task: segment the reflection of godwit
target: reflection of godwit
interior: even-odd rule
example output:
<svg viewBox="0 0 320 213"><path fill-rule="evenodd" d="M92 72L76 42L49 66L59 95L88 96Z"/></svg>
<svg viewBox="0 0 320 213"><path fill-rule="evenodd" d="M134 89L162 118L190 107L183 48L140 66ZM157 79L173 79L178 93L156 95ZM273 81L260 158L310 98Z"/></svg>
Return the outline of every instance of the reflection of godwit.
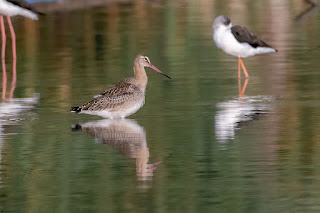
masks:
<svg viewBox="0 0 320 213"><path fill-rule="evenodd" d="M15 87L16 77L16 36L12 24L10 16L20 15L36 20L38 19L37 13L38 13L31 5L26 2L22 0L0 0L0 20L2 40L1 58L2 66L3 77L2 86L2 99L5 99L6 88L7 86L7 77L5 63L5 55L6 37L4 23L3 15L7 16L7 20L9 27L11 35L12 42L13 64L13 74L10 94L10 98L12 98Z"/></svg>
<svg viewBox="0 0 320 213"><path fill-rule="evenodd" d="M136 159L136 174L138 178L143 180L149 178L153 176L153 171L159 163L152 164L148 164L149 156L149 150L147 146L146 135L144 128L142 127L133 120L125 119L107 119L91 122L89 122L79 125L78 124L73 126L73 130L80 130L94 137L103 144L107 144L122 154L127 157Z"/></svg>
<svg viewBox="0 0 320 213"><path fill-rule="evenodd" d="M223 102L217 104L218 109L215 118L215 133L216 137L219 142L226 142L231 139L234 139L236 129L240 129L242 125L240 124L245 124L246 122L251 121L258 119L262 115L268 113L271 107L270 102L273 98L261 96L257 96L255 97L243 97L239 99L231 100Z"/></svg>
<svg viewBox="0 0 320 213"><path fill-rule="evenodd" d="M229 18L225 16L220 16L215 19L212 27L213 29L213 37L214 41L219 48L223 50L228 54L238 57L238 78L241 78L241 66L243 70L247 79L249 77L241 57L245 58L246 57L265 53L276 52L277 50L272 47L256 37L255 35L246 28L237 25L233 26Z"/></svg>
<svg viewBox="0 0 320 213"><path fill-rule="evenodd" d="M89 114L101 116L107 118L123 118L128 116L134 113L140 109L144 105L145 99L145 91L148 79L145 71L144 67L149 67L169 78L170 78L155 67L151 63L148 57L140 54L135 57L133 71L134 69L134 77L126 78L121 81L113 87L98 95L94 99L80 107L73 107L71 110L72 112Z"/></svg>

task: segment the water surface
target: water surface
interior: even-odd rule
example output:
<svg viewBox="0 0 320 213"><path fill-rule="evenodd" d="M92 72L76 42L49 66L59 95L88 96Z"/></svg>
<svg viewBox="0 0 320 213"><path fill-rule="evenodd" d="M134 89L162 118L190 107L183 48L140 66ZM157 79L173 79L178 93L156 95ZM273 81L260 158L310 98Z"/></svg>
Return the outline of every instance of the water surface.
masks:
<svg viewBox="0 0 320 213"><path fill-rule="evenodd" d="M0 105L0 211L7 212L244 212L319 212L320 156L319 150L320 136L320 88L319 56L320 15L317 8L298 19L295 18L307 8L302 1L277 0L241 1L226 0L168 1L137 1L103 3L92 7L58 11L39 4L38 7L49 13L37 22L19 17L13 19L17 37L17 83L12 100ZM69 112L70 107L84 103L125 77L133 75L132 66L135 55L142 52L147 55L154 65L172 77L172 81L147 68L149 81L145 106L124 121L110 121L87 115L76 115ZM212 40L211 26L214 18L221 14L229 16L234 23L246 26L271 45L278 49L278 53L256 56L243 60L250 75L244 95L240 98L237 75L237 59L216 48ZM12 65L10 39L8 39L6 61L8 76L8 91L11 83ZM18 111L11 110L10 104L17 104Z"/></svg>

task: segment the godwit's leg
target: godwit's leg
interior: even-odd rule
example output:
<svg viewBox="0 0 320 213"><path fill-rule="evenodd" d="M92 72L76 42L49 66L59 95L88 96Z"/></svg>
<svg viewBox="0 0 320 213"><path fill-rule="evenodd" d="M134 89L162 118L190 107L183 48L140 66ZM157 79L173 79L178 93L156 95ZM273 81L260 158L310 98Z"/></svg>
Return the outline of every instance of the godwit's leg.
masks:
<svg viewBox="0 0 320 213"><path fill-rule="evenodd" d="M241 70L240 65L241 67L240 62L241 58L239 56L238 58L238 79L242 78L241 77ZM241 85L241 84L240 83L240 85Z"/></svg>
<svg viewBox="0 0 320 213"><path fill-rule="evenodd" d="M12 49L13 55L13 59L16 59L16 37L13 26L12 25L11 19L10 16L7 16L7 20L10 30L12 42Z"/></svg>
<svg viewBox="0 0 320 213"><path fill-rule="evenodd" d="M239 56L240 63L244 72L244 73L247 79L248 77L249 79L249 76L243 62L241 58Z"/></svg>
<svg viewBox="0 0 320 213"><path fill-rule="evenodd" d="M5 98L7 82L7 77L5 63L5 54L6 38L4 24L3 16L1 14L0 19L1 30L2 40L1 58L2 66L3 77L2 82L2 100L6 99Z"/></svg>

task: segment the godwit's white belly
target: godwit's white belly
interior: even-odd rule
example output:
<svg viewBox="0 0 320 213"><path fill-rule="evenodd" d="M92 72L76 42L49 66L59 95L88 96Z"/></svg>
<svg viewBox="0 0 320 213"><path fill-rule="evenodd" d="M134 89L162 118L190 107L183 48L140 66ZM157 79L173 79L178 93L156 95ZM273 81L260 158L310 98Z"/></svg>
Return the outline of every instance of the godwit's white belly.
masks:
<svg viewBox="0 0 320 213"><path fill-rule="evenodd" d="M122 107L124 108L119 107L119 108L115 110L116 109L110 110L111 109L92 111L88 110L84 110L79 113L81 113L95 115L100 116L106 118L124 118L129 116L133 114L139 110L144 104L145 103L145 99L144 96L141 100L135 103L128 107Z"/></svg>
<svg viewBox="0 0 320 213"><path fill-rule="evenodd" d="M272 48L266 47L259 47L255 48L250 45L251 44L245 43L239 43L233 35L230 28L227 28L221 27L215 31L213 35L213 39L217 46L219 48L226 52L227 54L232 55L237 57L241 57L243 58L251 56L258 54L268 53L272 52L276 52L276 50Z"/></svg>

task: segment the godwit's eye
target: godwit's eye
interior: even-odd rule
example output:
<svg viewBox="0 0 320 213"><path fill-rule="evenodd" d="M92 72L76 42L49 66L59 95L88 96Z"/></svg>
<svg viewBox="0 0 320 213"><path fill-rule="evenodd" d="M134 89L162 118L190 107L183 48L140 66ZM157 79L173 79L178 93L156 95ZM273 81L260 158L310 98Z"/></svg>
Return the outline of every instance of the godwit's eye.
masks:
<svg viewBox="0 0 320 213"><path fill-rule="evenodd" d="M146 59L144 60L148 62L148 58L144 58Z"/></svg>

